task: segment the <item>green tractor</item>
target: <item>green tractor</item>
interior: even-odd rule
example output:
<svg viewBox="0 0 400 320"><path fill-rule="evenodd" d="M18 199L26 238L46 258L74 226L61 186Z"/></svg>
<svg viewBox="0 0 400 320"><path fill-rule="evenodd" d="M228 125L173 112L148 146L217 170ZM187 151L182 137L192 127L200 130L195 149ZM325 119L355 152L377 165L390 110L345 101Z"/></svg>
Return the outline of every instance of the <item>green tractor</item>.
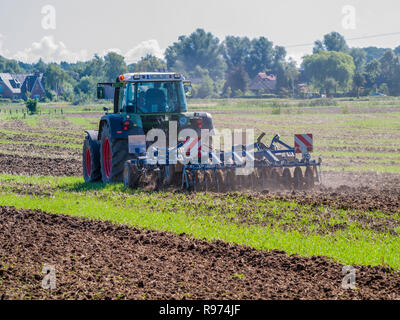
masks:
<svg viewBox="0 0 400 320"><path fill-rule="evenodd" d="M207 113L195 112L188 112L186 97L191 95L191 85L181 74L173 73L131 73L119 76L115 83L99 83L97 87L97 99L106 99L106 91L114 93L114 103L112 112L105 108L106 114L101 117L97 131L91 130L85 131L87 135L83 147L83 175L86 182L94 182L101 181L105 183L124 182L124 171L127 180L132 174L129 169L128 161L137 159L144 156L148 147L152 142L146 140L146 136L151 129L161 129L169 138L169 125L172 120L177 124L177 132L187 128L191 128L200 134L201 129L213 129L212 117ZM179 169L179 166L164 166L165 178L170 182ZM127 185L132 184L128 180Z"/></svg>
<svg viewBox="0 0 400 320"><path fill-rule="evenodd" d="M236 139L228 133L224 140L224 146L214 146L215 133L211 115L204 112L188 112L186 98L191 95L191 85L182 75L175 73L133 73L119 76L115 83L98 83L97 96L100 100L105 98L107 89L114 93L114 104L112 113L107 112L101 117L98 131L88 131L83 146L83 174L86 182L101 181L105 183L123 182L128 187L135 188L148 176L161 187L174 185L193 190L233 190L248 187L295 189L313 188L315 182L320 182L320 170L322 159L312 161L310 153L313 149L313 134L295 134L293 147L282 141L279 135L275 135L269 145L261 142L265 134L261 134L255 143L246 139ZM232 146L227 142L232 138Z"/></svg>

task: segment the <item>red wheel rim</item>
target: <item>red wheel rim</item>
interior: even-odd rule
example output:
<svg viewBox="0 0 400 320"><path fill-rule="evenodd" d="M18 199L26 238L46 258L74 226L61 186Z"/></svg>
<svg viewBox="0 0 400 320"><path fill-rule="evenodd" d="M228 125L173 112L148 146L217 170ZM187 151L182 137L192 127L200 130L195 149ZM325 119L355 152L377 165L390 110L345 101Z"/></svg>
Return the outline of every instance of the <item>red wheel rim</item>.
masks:
<svg viewBox="0 0 400 320"><path fill-rule="evenodd" d="M85 156L86 164L86 173L89 178L91 175L91 158L90 149L87 149L86 152Z"/></svg>
<svg viewBox="0 0 400 320"><path fill-rule="evenodd" d="M103 162L104 172L107 178L111 177L110 176L111 168L111 159L110 144L108 138L106 138L103 145Z"/></svg>

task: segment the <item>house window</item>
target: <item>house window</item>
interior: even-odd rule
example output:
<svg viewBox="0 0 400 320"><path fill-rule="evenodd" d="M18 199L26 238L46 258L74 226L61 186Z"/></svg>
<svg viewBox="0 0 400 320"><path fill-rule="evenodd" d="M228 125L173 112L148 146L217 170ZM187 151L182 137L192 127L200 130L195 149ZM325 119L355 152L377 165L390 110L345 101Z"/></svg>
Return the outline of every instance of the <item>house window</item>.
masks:
<svg viewBox="0 0 400 320"><path fill-rule="evenodd" d="M3 91L3 87L0 83L0 93L4 92Z"/></svg>
<svg viewBox="0 0 400 320"><path fill-rule="evenodd" d="M36 100L40 100L40 95L34 95L34 99Z"/></svg>

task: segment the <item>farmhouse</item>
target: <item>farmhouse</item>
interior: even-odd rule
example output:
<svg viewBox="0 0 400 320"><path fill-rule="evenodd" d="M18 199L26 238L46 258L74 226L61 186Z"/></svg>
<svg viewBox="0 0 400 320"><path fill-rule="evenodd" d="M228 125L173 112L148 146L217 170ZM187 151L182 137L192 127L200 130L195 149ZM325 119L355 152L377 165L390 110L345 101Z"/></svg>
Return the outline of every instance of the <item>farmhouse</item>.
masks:
<svg viewBox="0 0 400 320"><path fill-rule="evenodd" d="M268 75L265 73L260 72L251 82L249 86L249 90L259 93L261 90L265 93L275 93L276 88L277 80L275 75Z"/></svg>
<svg viewBox="0 0 400 320"><path fill-rule="evenodd" d="M21 83L8 73L0 73L0 97L12 99L19 99L21 94Z"/></svg>
<svg viewBox="0 0 400 320"><path fill-rule="evenodd" d="M44 87L42 82L43 78L43 74L38 72L33 73L35 74L18 74L0 73L0 97L4 98L13 99L22 99L26 100L27 92L31 93L31 97L39 100L45 97L45 92Z"/></svg>

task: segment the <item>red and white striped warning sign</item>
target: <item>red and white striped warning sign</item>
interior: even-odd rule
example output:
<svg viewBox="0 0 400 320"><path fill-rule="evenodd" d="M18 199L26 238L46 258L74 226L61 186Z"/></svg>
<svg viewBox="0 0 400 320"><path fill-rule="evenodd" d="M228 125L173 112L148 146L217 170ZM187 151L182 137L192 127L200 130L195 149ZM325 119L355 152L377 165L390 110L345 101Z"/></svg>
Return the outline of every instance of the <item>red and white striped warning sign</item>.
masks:
<svg viewBox="0 0 400 320"><path fill-rule="evenodd" d="M313 151L313 135L311 134L296 134L295 137L295 145L296 153L311 152Z"/></svg>

